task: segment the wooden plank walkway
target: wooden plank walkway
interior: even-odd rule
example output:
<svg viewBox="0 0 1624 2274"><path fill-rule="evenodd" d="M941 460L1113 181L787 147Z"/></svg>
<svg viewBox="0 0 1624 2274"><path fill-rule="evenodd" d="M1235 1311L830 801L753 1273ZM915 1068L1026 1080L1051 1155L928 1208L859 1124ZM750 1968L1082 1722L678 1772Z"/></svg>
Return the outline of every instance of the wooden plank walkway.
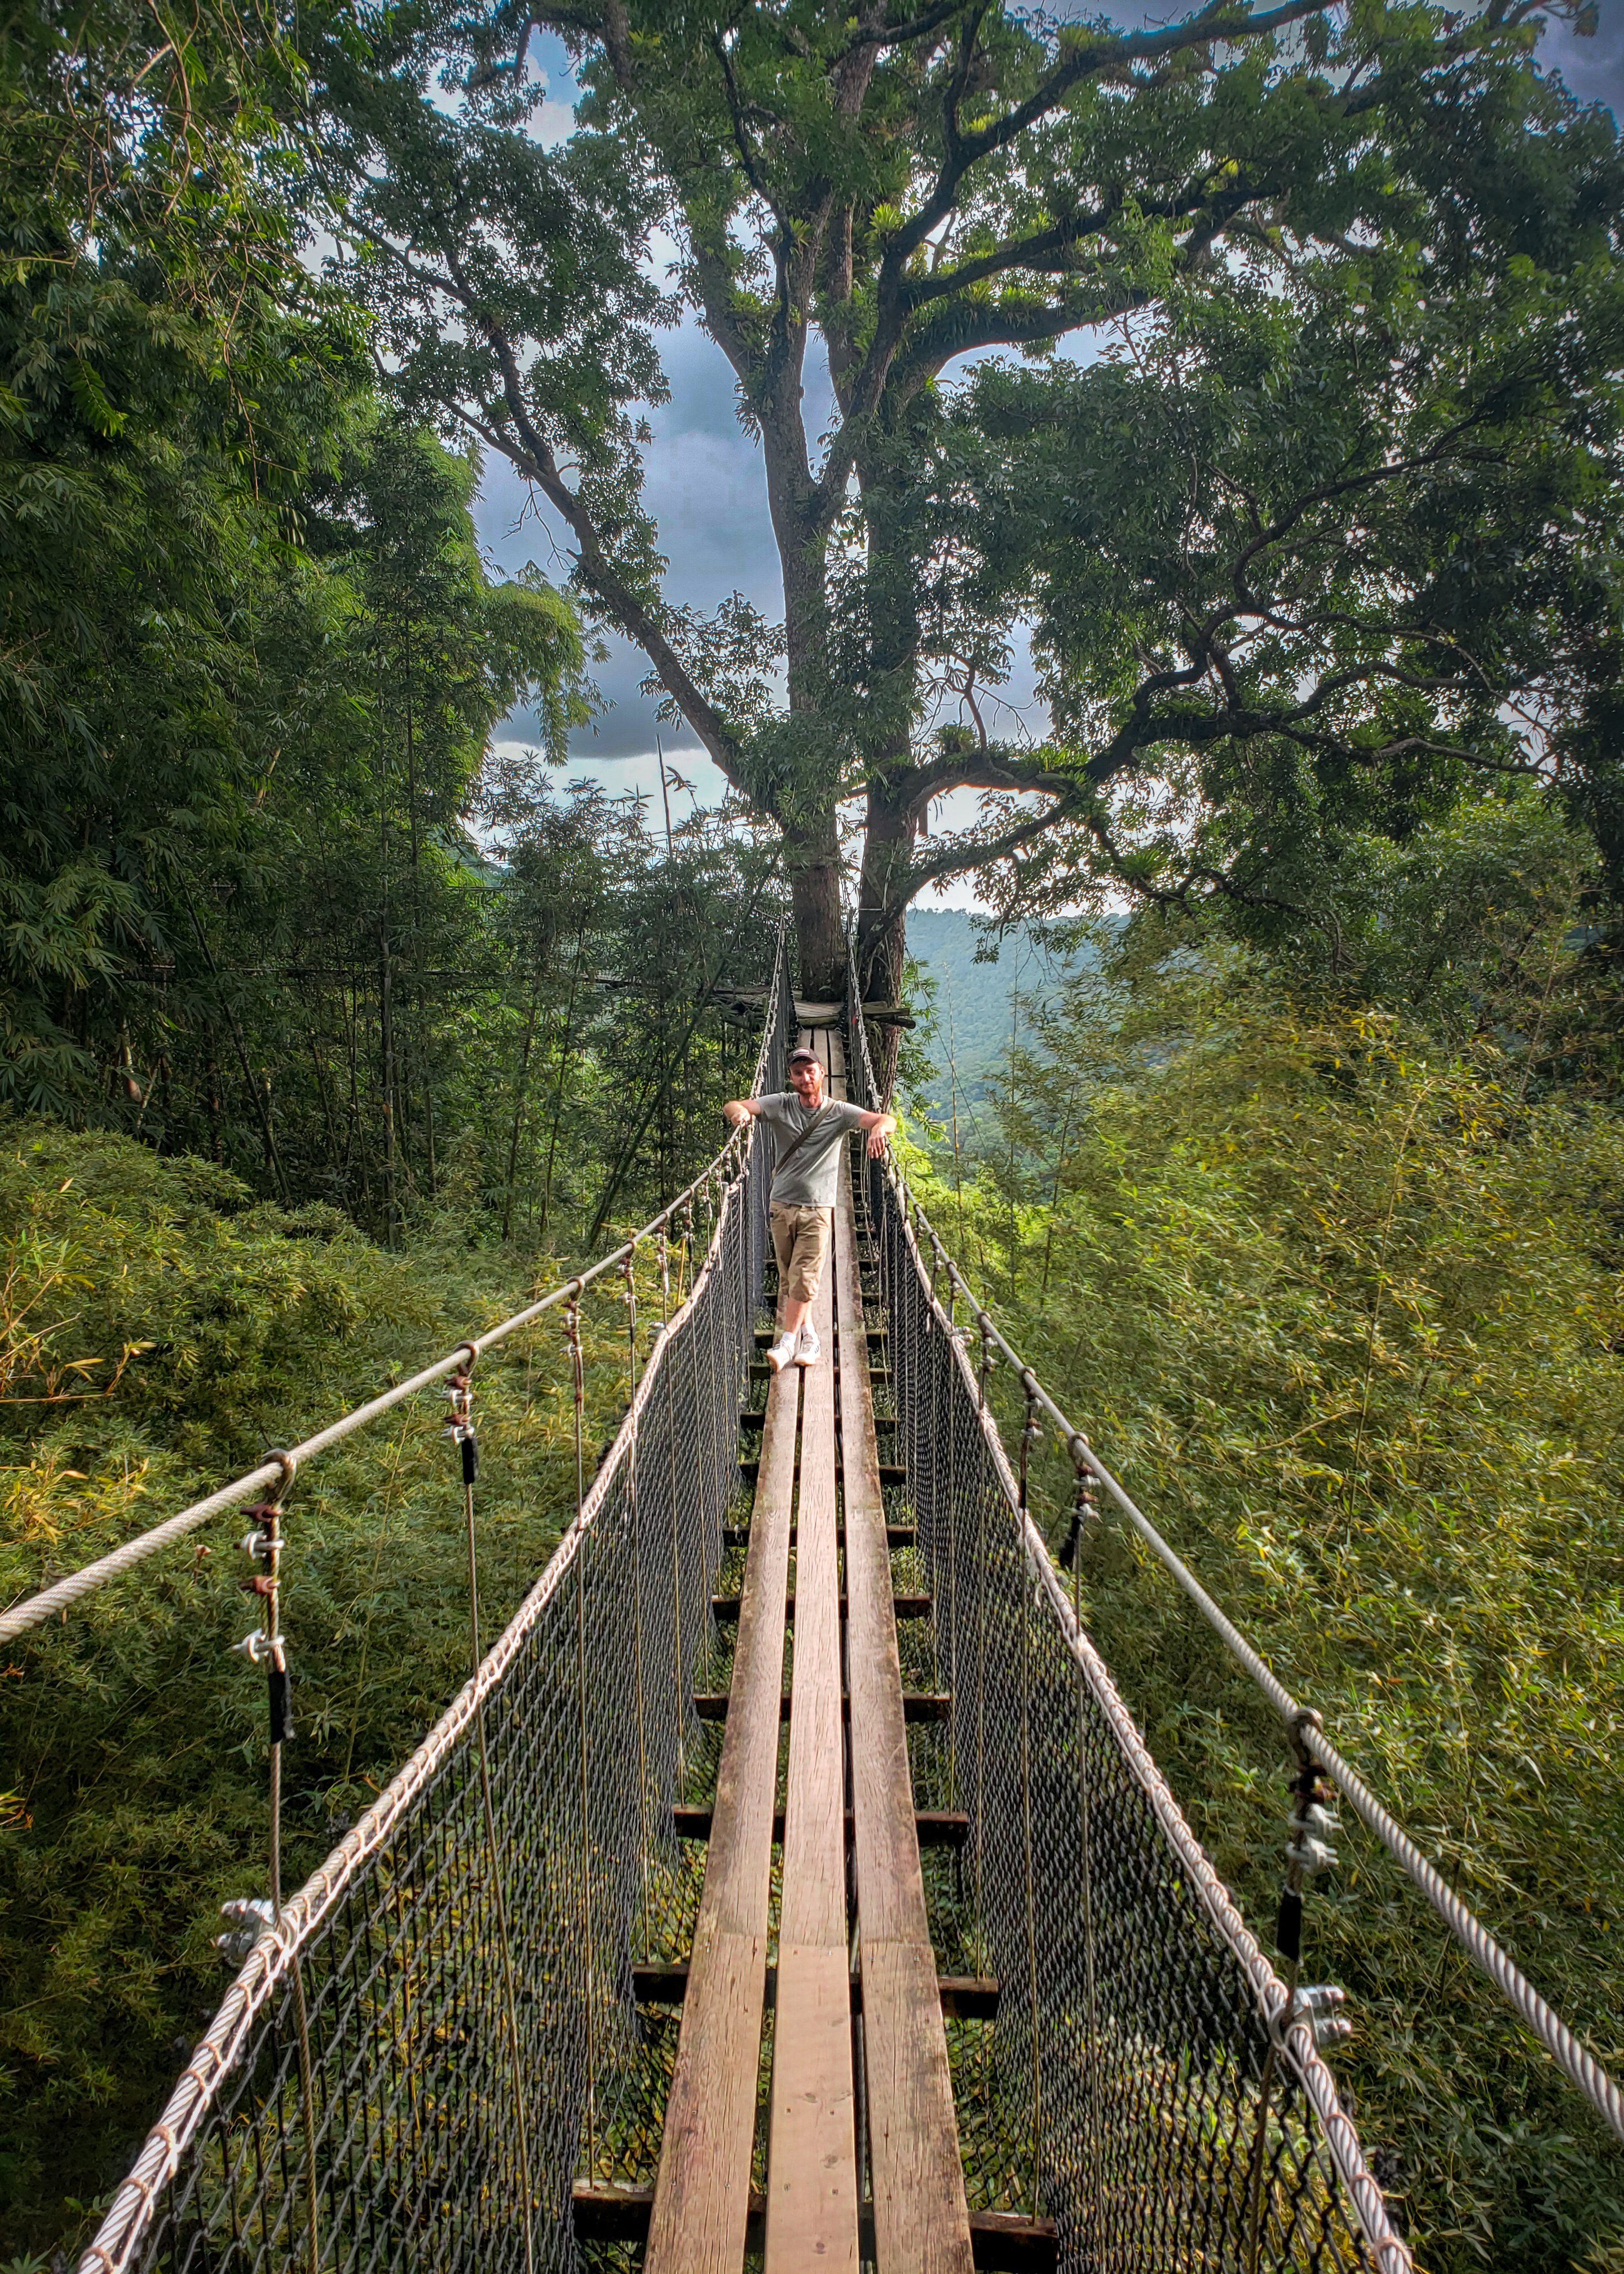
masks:
<svg viewBox="0 0 1624 2274"><path fill-rule="evenodd" d="M812 2266L855 2273L859 2256L850 1981L846 1886L846 1828L838 1550L836 1505L833 1274L826 1270L812 1314L824 1355L804 1376L795 1562L795 1607L769 2147L764 2263L767 2274L801 2274Z"/></svg>
<svg viewBox="0 0 1624 2274"><path fill-rule="evenodd" d="M649 2230L644 2274L739 2274L745 2249L766 1975L772 1837L778 1759L793 1477L801 1370L788 1369L771 1385L735 1646L732 1692L740 1707L727 1720L713 1809L711 1834Z"/></svg>
<svg viewBox="0 0 1624 2274"><path fill-rule="evenodd" d="M881 1494L851 1186L843 1177L835 1216L834 1277L838 1321L855 1870L867 2108L876 2259L882 2274L970 2274L974 2261L941 2004L916 1838L887 1534Z"/></svg>
<svg viewBox="0 0 1624 2274"><path fill-rule="evenodd" d="M850 1180L841 1176L833 1255L813 1312L823 1352L816 1367L786 1370L769 1389L715 1806L709 1812L705 1879L690 1961L680 1971L681 2025L643 2264L656 2274L741 2274L749 2221L763 2213L765 2274L857 2273L861 2251L884 2274L968 2274L974 2263L943 2022L944 1994L929 1934L907 1749L895 1615L923 1615L921 1599L894 1598L875 1432ZM765 2202L750 2197L763 2006L769 1974L771 1852L776 1832L783 1841ZM792 1600L793 1641L785 1806L775 1818L784 1642ZM870 2203L861 2201L853 2014L860 2014ZM825 1030L802 1035L824 1058L831 1096L845 1095L840 1040ZM996 1985L965 1985L974 2011L996 2006ZM844 1516L844 1590L837 1504L837 1406ZM855 1977L847 1871L848 1830L856 1908ZM634 2215L629 2201L597 2206L601 2218Z"/></svg>

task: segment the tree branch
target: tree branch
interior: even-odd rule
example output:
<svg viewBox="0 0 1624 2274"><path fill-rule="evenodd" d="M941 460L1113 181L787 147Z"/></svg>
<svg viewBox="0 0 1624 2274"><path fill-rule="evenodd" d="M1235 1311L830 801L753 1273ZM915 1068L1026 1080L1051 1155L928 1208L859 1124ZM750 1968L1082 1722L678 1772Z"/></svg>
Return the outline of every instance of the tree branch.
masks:
<svg viewBox="0 0 1624 2274"><path fill-rule="evenodd" d="M901 25L876 24L854 30L843 54L849 56L866 49L911 44L941 28L963 9L964 0L938 0L938 4Z"/></svg>
<svg viewBox="0 0 1624 2274"><path fill-rule="evenodd" d="M478 300L454 257L446 257L452 294L485 340L497 365L510 433L500 424L483 423L478 429L545 496L575 535L579 547L578 565L583 582L653 664L664 685L725 777L742 794L751 794L742 772L741 746L712 704L704 697L664 632L654 612L609 557L590 509L563 478L550 445L530 415L517 358L505 332ZM467 418L460 405L449 401L446 407Z"/></svg>
<svg viewBox="0 0 1624 2274"><path fill-rule="evenodd" d="M928 860L911 863L897 880L900 897L889 896L898 916L929 883L982 868L1019 850L1020 847L1052 828L1059 815L1053 807L1031 816L992 839L973 839L960 836L939 841L938 850ZM887 908L887 923L896 919Z"/></svg>

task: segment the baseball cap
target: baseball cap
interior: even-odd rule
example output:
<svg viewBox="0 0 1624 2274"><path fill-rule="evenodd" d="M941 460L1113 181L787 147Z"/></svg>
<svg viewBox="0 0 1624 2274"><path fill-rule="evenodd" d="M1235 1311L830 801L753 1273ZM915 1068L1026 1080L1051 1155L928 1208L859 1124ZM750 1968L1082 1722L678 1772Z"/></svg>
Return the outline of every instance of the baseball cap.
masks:
<svg viewBox="0 0 1624 2274"><path fill-rule="evenodd" d="M799 1063L819 1064L816 1052L803 1045L792 1050L788 1056L787 1064L793 1065Z"/></svg>

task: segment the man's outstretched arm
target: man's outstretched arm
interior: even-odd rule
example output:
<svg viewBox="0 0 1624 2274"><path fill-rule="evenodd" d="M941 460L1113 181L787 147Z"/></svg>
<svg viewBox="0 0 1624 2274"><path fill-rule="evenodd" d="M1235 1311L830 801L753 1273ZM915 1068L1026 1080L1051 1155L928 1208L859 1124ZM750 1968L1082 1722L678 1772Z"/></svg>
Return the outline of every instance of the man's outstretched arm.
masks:
<svg viewBox="0 0 1624 2274"><path fill-rule="evenodd" d="M897 1125L895 1117L889 1113L869 1111L861 1114L857 1126L867 1133L867 1150L870 1157L878 1158L883 1156L888 1139L894 1133Z"/></svg>
<svg viewBox="0 0 1624 2274"><path fill-rule="evenodd" d="M736 1126L748 1118L757 1118L762 1109L761 1101L756 1099L737 1099L725 1103L721 1110L724 1117L731 1126Z"/></svg>

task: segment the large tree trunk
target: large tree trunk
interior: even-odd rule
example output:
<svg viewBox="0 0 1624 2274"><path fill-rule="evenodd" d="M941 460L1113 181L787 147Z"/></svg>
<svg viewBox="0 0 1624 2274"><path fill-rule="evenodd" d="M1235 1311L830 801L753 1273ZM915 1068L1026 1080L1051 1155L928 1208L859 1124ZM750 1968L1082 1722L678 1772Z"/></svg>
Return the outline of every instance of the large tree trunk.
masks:
<svg viewBox="0 0 1624 2274"><path fill-rule="evenodd" d="M846 939L840 891L840 870L835 817L832 813L810 826L785 831L785 853L790 876L798 951L800 991L804 998L823 1002L839 1001L846 992Z"/></svg>
<svg viewBox="0 0 1624 2274"><path fill-rule="evenodd" d="M798 357L763 421L770 506L781 561L785 598L786 676L791 717L813 721L823 711L827 695L827 538L810 518ZM823 813L784 823L784 847L796 929L800 990L804 1000L835 1002L845 994L846 959L837 817L832 805Z"/></svg>
<svg viewBox="0 0 1624 2274"><path fill-rule="evenodd" d="M868 665L871 697L864 761L868 781L862 860L858 894L857 962L861 996L865 1002L895 1005L898 999L905 953L906 879L918 820L912 743L921 637L912 488L906 478L898 478L890 438L875 438L875 447L861 453L857 470L867 533L866 586L871 651ZM890 1024L870 1029L871 1055L883 1096L890 1096L900 1033Z"/></svg>
<svg viewBox="0 0 1624 2274"><path fill-rule="evenodd" d="M898 895L909 864L918 816L906 794L891 794L883 780L875 780L868 790L858 910L856 954L861 996L864 1002L895 1005L899 998L906 950L906 903ZM882 1096L889 1097L894 1081L900 1032L893 1024L869 1029L870 1050Z"/></svg>
<svg viewBox="0 0 1624 2274"><path fill-rule="evenodd" d="M858 906L857 958L862 999L874 1003L896 1004L905 955L905 905L898 896L898 888L907 868L917 822L907 805L889 796L883 784L873 783L868 792Z"/></svg>

